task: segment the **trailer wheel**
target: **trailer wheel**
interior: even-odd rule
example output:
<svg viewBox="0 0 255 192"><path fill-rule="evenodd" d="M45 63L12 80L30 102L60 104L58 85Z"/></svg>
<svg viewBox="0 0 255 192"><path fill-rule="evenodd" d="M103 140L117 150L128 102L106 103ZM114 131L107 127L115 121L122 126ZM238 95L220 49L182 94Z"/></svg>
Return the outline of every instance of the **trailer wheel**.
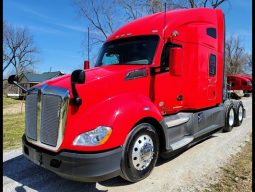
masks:
<svg viewBox="0 0 255 192"><path fill-rule="evenodd" d="M248 93L244 93L244 97L250 97L250 94Z"/></svg>
<svg viewBox="0 0 255 192"><path fill-rule="evenodd" d="M232 92L230 93L230 97L231 99L240 100L242 98L236 94L238 93Z"/></svg>
<svg viewBox="0 0 255 192"><path fill-rule="evenodd" d="M234 105L235 115L235 119L234 126L240 126L242 123L244 116L244 109L243 105L241 101L237 101L239 102L235 102Z"/></svg>
<svg viewBox="0 0 255 192"><path fill-rule="evenodd" d="M157 133L155 129L151 124L145 123L141 123L135 127L129 135L124 147L121 163L121 177L131 182L137 182L149 176L155 165L158 157L159 149L159 141Z"/></svg>
<svg viewBox="0 0 255 192"><path fill-rule="evenodd" d="M235 114L234 105L232 101L228 101L230 102L226 102L225 105L226 110L225 111L225 126L223 128L223 132L228 132L232 131L233 125L234 127L235 118Z"/></svg>

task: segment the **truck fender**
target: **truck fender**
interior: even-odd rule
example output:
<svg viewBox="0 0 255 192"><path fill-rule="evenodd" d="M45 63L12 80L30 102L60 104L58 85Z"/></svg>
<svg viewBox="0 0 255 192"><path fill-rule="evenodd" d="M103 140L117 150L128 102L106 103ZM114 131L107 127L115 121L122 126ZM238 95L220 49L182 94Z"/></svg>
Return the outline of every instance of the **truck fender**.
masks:
<svg viewBox="0 0 255 192"><path fill-rule="evenodd" d="M148 97L144 97L143 95L133 94L127 94L115 98L115 102L119 103L119 102L123 104L119 105L118 109L116 110L118 114L113 122L112 126L117 137L119 142L118 145L123 145L128 137L128 135L135 126L140 122L147 119L152 119L160 125L160 121L161 122L163 118L159 111L154 104L150 101ZM123 98L125 98L126 103L124 105L123 102ZM155 127L156 129L159 127ZM116 138L111 138L114 139Z"/></svg>
<svg viewBox="0 0 255 192"><path fill-rule="evenodd" d="M66 134L69 136L65 138L65 144L61 147L65 148L71 145L73 149L84 151L105 150L121 146L123 145L129 133L134 126L141 120L147 118L153 119L159 123L162 121L162 116L156 106L151 102L149 98L141 94L129 93L123 93L109 98L95 104L85 110L81 113L76 113L75 119L70 126L74 128L70 129L67 129ZM73 146L72 143L75 138L80 134L94 129L99 126L107 126L112 128L112 132L110 137L104 144L97 146L91 146L87 147L79 146Z"/></svg>

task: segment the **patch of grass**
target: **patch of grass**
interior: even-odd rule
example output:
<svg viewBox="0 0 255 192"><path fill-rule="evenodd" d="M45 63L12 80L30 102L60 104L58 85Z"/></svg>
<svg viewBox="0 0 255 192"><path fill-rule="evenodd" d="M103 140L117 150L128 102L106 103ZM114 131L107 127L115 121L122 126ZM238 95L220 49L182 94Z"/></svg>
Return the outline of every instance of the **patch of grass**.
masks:
<svg viewBox="0 0 255 192"><path fill-rule="evenodd" d="M13 99L11 98L3 97L3 108L6 108L11 106L12 105L16 104L20 104L20 103L25 101L21 100Z"/></svg>
<svg viewBox="0 0 255 192"><path fill-rule="evenodd" d="M19 113L17 114L8 114L3 116L3 149L5 150L12 149L16 148L21 147L21 138L24 133L25 127L25 114L23 113Z"/></svg>
<svg viewBox="0 0 255 192"><path fill-rule="evenodd" d="M222 172L220 177L217 182L218 183L212 184L204 191L210 191L214 192L218 191L229 192L238 192L240 191L245 192L252 191L252 144L251 139L250 139L238 154L234 156L233 157L230 161L228 165L222 168Z"/></svg>

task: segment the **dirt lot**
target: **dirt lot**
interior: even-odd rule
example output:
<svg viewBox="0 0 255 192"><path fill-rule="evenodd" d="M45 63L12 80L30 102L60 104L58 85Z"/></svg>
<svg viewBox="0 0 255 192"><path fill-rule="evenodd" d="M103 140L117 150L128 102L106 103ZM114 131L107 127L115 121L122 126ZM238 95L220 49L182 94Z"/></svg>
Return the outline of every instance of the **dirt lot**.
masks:
<svg viewBox="0 0 255 192"><path fill-rule="evenodd" d="M204 190L207 192L229 191L234 192L247 192L252 190L252 139L250 136L250 140L246 142L245 146L243 148L238 154L234 155L226 166L222 167L221 168L217 182L213 184L210 184L207 189Z"/></svg>
<svg viewBox="0 0 255 192"><path fill-rule="evenodd" d="M95 183L83 183L70 181L59 177L58 176L35 165L26 159L21 154L21 150L17 150L4 153L3 174L3 187L4 191L76 191L84 192L87 191L105 191L122 192L159 191L167 192L172 191L204 191L219 181L219 178L222 174L222 167L227 167L231 161L241 150L250 139L250 135L252 132L252 102L251 98L245 98L243 102L247 112L246 118L241 126L233 129L232 132L226 133L217 133L213 135L208 139L196 145L169 161L159 161L157 165L150 176L144 180L135 184L131 184L118 177L107 181Z"/></svg>

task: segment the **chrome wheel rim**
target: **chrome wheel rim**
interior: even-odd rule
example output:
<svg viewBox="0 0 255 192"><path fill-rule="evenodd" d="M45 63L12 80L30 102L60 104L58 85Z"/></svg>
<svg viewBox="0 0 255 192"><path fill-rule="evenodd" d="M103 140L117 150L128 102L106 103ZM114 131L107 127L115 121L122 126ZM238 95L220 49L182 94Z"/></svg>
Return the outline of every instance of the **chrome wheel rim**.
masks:
<svg viewBox="0 0 255 192"><path fill-rule="evenodd" d="M146 169L150 164L153 158L154 151L154 147L153 142L150 136L146 135L143 135L136 139L134 146L132 150L132 161L134 168L140 171Z"/></svg>
<svg viewBox="0 0 255 192"><path fill-rule="evenodd" d="M238 118L240 122L243 118L243 109L241 105L239 108L238 114Z"/></svg>
<svg viewBox="0 0 255 192"><path fill-rule="evenodd" d="M229 118L228 122L229 120L229 125L232 126L233 126L234 122L234 112L233 108L231 108L229 114Z"/></svg>

